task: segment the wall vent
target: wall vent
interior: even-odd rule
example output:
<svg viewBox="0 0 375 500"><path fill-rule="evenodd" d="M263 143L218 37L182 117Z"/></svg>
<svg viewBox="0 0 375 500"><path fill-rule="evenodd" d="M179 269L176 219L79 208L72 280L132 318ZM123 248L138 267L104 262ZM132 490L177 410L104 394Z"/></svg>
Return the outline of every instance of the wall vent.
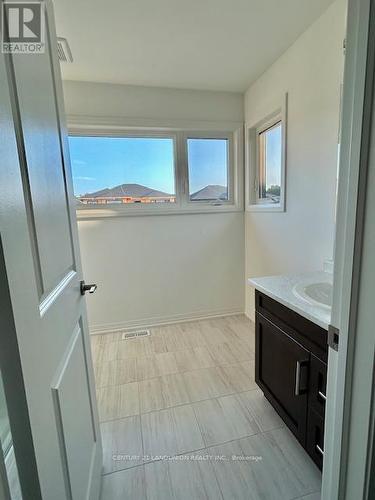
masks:
<svg viewBox="0 0 375 500"><path fill-rule="evenodd" d="M58 57L60 62L68 63L72 63L73 61L72 53L68 43L67 39L62 37L57 37L58 46L57 44L58 52Z"/></svg>
<svg viewBox="0 0 375 500"><path fill-rule="evenodd" d="M129 332L124 332L122 335L121 339L123 340L127 340L137 338L144 337L152 335L151 334L150 330L141 330L137 331Z"/></svg>

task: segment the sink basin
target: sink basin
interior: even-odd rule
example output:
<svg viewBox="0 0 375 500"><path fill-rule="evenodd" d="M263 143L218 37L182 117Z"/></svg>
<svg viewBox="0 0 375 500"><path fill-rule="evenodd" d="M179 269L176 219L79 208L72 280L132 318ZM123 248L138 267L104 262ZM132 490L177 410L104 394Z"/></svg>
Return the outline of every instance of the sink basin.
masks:
<svg viewBox="0 0 375 500"><path fill-rule="evenodd" d="M333 287L331 283L327 282L320 282L318 283L300 283L296 285L293 289L293 293L299 298L301 298L306 301L313 305L317 305L326 309L330 309L332 304L332 299Z"/></svg>

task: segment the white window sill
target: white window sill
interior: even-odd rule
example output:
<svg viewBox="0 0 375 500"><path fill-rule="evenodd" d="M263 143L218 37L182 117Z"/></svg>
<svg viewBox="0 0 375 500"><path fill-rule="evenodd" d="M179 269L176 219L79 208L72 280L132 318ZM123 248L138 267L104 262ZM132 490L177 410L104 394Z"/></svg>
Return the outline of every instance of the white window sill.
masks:
<svg viewBox="0 0 375 500"><path fill-rule="evenodd" d="M255 204L251 205L246 206L246 212L285 212L285 208L283 205L279 204L272 205L270 204Z"/></svg>
<svg viewBox="0 0 375 500"><path fill-rule="evenodd" d="M125 209L117 208L99 208L95 207L86 209L87 208L78 208L76 211L78 221L83 220L90 220L112 218L123 217L146 216L177 215L198 214L239 212L243 212L243 208L239 206L231 204L224 204L219 206L215 205L201 205L194 207L172 207L168 208L146 207L126 207Z"/></svg>

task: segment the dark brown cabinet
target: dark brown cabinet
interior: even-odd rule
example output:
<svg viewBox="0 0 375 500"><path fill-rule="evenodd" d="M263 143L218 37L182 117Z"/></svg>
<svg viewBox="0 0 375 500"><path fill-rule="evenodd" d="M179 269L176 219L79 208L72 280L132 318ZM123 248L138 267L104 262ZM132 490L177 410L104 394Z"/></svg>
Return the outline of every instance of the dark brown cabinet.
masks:
<svg viewBox="0 0 375 500"><path fill-rule="evenodd" d="M256 291L256 381L266 397L318 466L322 468L324 448L324 417L326 396L327 350L327 331L316 325L264 294Z"/></svg>
<svg viewBox="0 0 375 500"><path fill-rule="evenodd" d="M302 443L305 439L307 410L307 370L310 354L307 350L269 321L257 314L257 345L256 382L267 396L292 431ZM299 370L299 380L296 380L296 370Z"/></svg>

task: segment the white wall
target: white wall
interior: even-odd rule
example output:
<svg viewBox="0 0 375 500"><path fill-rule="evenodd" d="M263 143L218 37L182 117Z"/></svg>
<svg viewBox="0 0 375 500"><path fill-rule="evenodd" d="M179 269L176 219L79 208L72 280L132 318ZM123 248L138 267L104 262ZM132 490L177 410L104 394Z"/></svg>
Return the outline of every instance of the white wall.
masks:
<svg viewBox="0 0 375 500"><path fill-rule="evenodd" d="M245 120L250 126L279 108L284 94L288 92L287 168L286 201L286 213L267 213L247 212L245 216L246 240L246 277L299 272L321 269L324 260L333 256L335 200L337 165L337 143L339 119L340 85L342 77L343 59L342 45L345 34L345 14L346 2L338 0L247 90L245 97ZM252 318L254 314L254 291L248 287L246 295L246 313Z"/></svg>
<svg viewBox="0 0 375 500"><path fill-rule="evenodd" d="M97 293L87 299L89 323L91 331L159 323L189 318L244 311L244 213L141 216L83 221L78 222L84 275L86 281L99 283ZM243 95L230 93L189 91L78 82L64 82L65 103L67 114L85 116L101 118L124 118L137 123L153 121L167 123L171 120L184 123L184 121L243 122Z"/></svg>
<svg viewBox="0 0 375 500"><path fill-rule="evenodd" d="M103 117L122 117L140 119L146 119L167 120L171 119L180 120L207 121L243 121L243 95L238 93L172 89L87 82L63 81L66 113L70 115L85 115Z"/></svg>

